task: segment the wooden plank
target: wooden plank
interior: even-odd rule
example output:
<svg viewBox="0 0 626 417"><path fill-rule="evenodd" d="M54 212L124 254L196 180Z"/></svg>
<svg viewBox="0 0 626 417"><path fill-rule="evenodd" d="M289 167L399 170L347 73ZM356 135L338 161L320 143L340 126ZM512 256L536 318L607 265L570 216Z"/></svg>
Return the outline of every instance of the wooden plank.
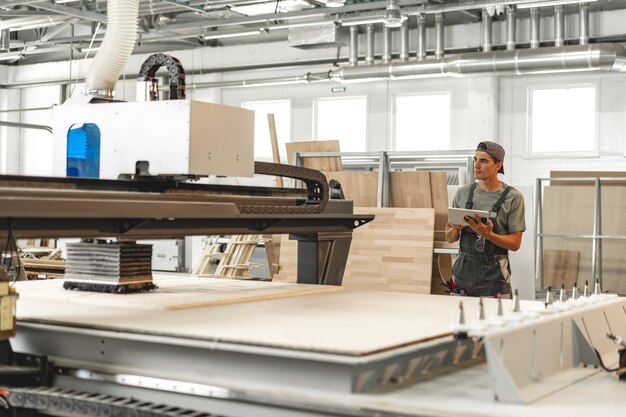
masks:
<svg viewBox="0 0 626 417"><path fill-rule="evenodd" d="M431 292L431 278L433 243L434 209L394 208L359 208L353 209L357 214L374 214L376 217L374 221L354 230L353 237L342 285L349 289L359 289L409 292L427 294ZM281 243L281 264L279 273L273 278L277 281L295 282L297 267L297 243L284 237Z"/></svg>
<svg viewBox="0 0 626 417"><path fill-rule="evenodd" d="M550 178L584 178L607 177L618 177L626 178L626 172L622 171L550 171ZM596 182L592 180L588 181L556 181L551 183L552 186L593 186ZM607 181L602 184L604 186L626 186L626 181Z"/></svg>
<svg viewBox="0 0 626 417"><path fill-rule="evenodd" d="M295 163L294 154L297 152L339 152L339 140L327 140L325 141L306 141L290 142L286 143L287 156L289 164L294 165ZM315 158L303 158L302 166L323 171L342 171L342 163L340 157L317 157Z"/></svg>
<svg viewBox="0 0 626 417"><path fill-rule="evenodd" d="M441 241L445 240L445 227L447 223L448 213L447 214L448 204L448 197L447 188L446 173L442 171L430 171L430 185L432 205L435 210L435 241Z"/></svg>
<svg viewBox="0 0 626 417"><path fill-rule="evenodd" d="M354 206L363 207L377 207L378 195L378 173L367 171L343 171L335 172L324 172L328 181L334 179L340 182L346 199L354 201Z"/></svg>
<svg viewBox="0 0 626 417"><path fill-rule="evenodd" d="M274 114L272 113L267 114L268 122L272 151L273 163L281 163L279 148L278 143ZM284 187L283 178L280 176L276 176L276 183L277 187Z"/></svg>
<svg viewBox="0 0 626 417"><path fill-rule="evenodd" d="M430 175L426 170L419 172L390 172L390 195L391 207L418 208L432 208L433 204L431 192Z"/></svg>
<svg viewBox="0 0 626 417"><path fill-rule="evenodd" d="M563 250L545 249L543 256L543 266L544 288L550 287L553 289L559 289L563 284L567 289L571 289L574 283L577 282L579 258L581 252L568 250Z"/></svg>

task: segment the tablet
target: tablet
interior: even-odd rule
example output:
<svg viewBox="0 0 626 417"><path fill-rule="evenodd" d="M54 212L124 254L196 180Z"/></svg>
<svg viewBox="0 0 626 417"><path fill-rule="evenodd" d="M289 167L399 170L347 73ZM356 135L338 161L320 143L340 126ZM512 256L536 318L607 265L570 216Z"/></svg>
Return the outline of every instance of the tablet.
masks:
<svg viewBox="0 0 626 417"><path fill-rule="evenodd" d="M480 210L473 210L457 208L449 207L448 210L448 222L451 224L467 225L464 219L465 216L474 216L474 214L477 214L486 221L488 219L489 215L488 211Z"/></svg>

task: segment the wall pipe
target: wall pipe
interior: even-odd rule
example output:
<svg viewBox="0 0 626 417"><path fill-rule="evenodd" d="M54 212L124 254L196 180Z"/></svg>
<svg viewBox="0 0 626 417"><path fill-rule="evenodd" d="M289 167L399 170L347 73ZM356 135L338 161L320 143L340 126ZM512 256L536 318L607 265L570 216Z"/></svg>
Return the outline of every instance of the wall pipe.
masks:
<svg viewBox="0 0 626 417"><path fill-rule="evenodd" d="M554 46L564 46L564 11L563 5L556 5L554 9Z"/></svg>
<svg viewBox="0 0 626 417"><path fill-rule="evenodd" d="M580 45L585 45L589 44L589 3L580 3L579 8L579 41Z"/></svg>
<svg viewBox="0 0 626 417"><path fill-rule="evenodd" d="M400 29L400 62L404 62L408 61L409 57L409 34L408 19L402 25Z"/></svg>
<svg viewBox="0 0 626 417"><path fill-rule="evenodd" d="M437 13L435 19L436 44L435 47L435 58L443 58L445 49L445 42L444 21L444 17L443 13Z"/></svg>
<svg viewBox="0 0 626 417"><path fill-rule="evenodd" d="M374 62L375 35L374 30L374 25L369 23L366 27L366 51L365 64L373 64Z"/></svg>
<svg viewBox="0 0 626 417"><path fill-rule="evenodd" d="M387 63L391 62L391 31L389 27L383 26L383 50L382 59L383 63Z"/></svg>
<svg viewBox="0 0 626 417"><path fill-rule="evenodd" d="M482 21L481 23L483 35L483 41L482 48L483 52L488 52L492 50L492 17L486 9L482 9Z"/></svg>
<svg viewBox="0 0 626 417"><path fill-rule="evenodd" d="M350 40L349 61L349 65L354 66L358 64L358 26L350 26Z"/></svg>
<svg viewBox="0 0 626 417"><path fill-rule="evenodd" d="M506 50L514 50L516 47L516 8L513 6L508 6L506 10L507 11L506 30L507 35L506 42Z"/></svg>
<svg viewBox="0 0 626 417"><path fill-rule="evenodd" d="M422 60L426 58L426 23L424 15L417 15L417 59Z"/></svg>
<svg viewBox="0 0 626 417"><path fill-rule="evenodd" d="M538 48L540 45L540 13L539 8L530 8L530 48Z"/></svg>

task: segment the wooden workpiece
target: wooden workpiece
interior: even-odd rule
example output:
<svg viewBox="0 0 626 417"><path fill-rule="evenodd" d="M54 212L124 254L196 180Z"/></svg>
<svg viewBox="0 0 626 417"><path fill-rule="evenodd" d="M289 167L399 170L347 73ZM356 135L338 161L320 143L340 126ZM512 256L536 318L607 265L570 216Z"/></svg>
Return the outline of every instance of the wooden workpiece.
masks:
<svg viewBox="0 0 626 417"><path fill-rule="evenodd" d="M16 283L20 296L17 307L18 321L53 323L62 325L179 337L186 337L215 342L227 342L358 356L390 349L449 334L460 298L448 296L433 296L384 292L353 291L337 287L325 287L296 284L155 276L155 282L159 287L157 291L137 294L106 294L70 291L63 290L61 280ZM473 318L478 299L463 299L467 319ZM484 300L487 315L495 313L496 307L495 300ZM265 299L271 293L275 295L290 294L283 298ZM177 308L186 305L190 308Z"/></svg>

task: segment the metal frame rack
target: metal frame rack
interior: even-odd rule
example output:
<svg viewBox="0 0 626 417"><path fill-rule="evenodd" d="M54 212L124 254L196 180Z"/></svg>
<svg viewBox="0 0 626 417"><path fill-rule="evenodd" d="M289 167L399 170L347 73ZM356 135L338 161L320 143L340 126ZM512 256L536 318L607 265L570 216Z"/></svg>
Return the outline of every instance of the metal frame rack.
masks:
<svg viewBox="0 0 626 417"><path fill-rule="evenodd" d="M471 150L452 150L450 151L406 151L354 152L296 152L294 157L295 165L302 166L304 158L321 157L340 157L346 171L364 170L370 171L378 170L378 192L377 197L378 207L389 207L389 171L405 169L436 170L456 168L459 172L459 181L461 185L474 181L473 168L473 157L475 152Z"/></svg>
<svg viewBox="0 0 626 417"><path fill-rule="evenodd" d="M591 267L591 283L598 279L602 289L602 240L626 240L626 236L608 235L602 235L601 196L601 190L602 182L626 181L626 177L573 177L571 178L537 178L536 183L536 194L534 210L535 220L535 229L534 234L535 244L535 278L541 290L544 285L543 268L543 237L559 238L592 239ZM542 210L543 198L543 188L542 184L544 181L557 182L587 182L594 181L594 188L595 190L593 224L592 234L588 235L564 234L555 234L543 233L543 214Z"/></svg>

